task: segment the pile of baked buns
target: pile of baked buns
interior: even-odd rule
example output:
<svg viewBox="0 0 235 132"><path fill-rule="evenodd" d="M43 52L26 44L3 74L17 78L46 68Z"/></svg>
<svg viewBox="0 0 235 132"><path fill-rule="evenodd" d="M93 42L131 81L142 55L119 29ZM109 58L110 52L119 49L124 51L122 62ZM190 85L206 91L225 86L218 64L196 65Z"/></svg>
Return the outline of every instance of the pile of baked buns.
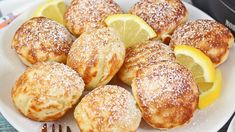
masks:
<svg viewBox="0 0 235 132"><path fill-rule="evenodd" d="M107 27L104 23L105 18L110 15L123 13L121 7L112 0L73 0L66 12L64 16L64 22L66 27L46 17L35 17L28 20L17 30L13 38L12 47L16 52L24 64L28 66L26 70L17 80L12 90L12 98L15 105L24 116L36 121L54 121L62 117L70 109L77 105L74 111L74 116L81 131L137 131L142 117L151 127L159 129L166 129L179 127L189 122L197 108L199 93L198 87L194 80L190 71L183 66L175 62L175 56L173 51L174 45L189 45L201 50L211 59L215 66L217 66L225 61L228 56L229 50L232 46L234 39L230 31L223 25L213 20L196 20L188 21L188 12L183 3L179 0L141 0L134 5L129 11L130 14L136 15L143 19L153 28L157 35L154 39L141 43L127 49L114 29ZM114 85L106 85L116 74L121 80L132 88L132 93L122 87ZM79 98L83 95L84 90L91 91L79 101Z"/></svg>

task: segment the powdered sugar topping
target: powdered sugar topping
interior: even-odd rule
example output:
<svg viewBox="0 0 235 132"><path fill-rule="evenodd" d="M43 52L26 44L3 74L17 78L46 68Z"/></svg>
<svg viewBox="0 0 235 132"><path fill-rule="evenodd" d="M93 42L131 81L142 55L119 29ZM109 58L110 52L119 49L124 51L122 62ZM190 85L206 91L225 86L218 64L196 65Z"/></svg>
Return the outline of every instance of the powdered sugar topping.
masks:
<svg viewBox="0 0 235 132"><path fill-rule="evenodd" d="M31 19L26 22L19 28L14 37L12 46L16 49L17 52L20 52L21 48L27 47L31 49L30 51L33 52L37 52L37 50L39 50L47 52L53 52L57 54L61 54L63 53L67 54L74 39L74 38L69 32L66 28L54 21L44 17L36 17Z"/></svg>
<svg viewBox="0 0 235 132"><path fill-rule="evenodd" d="M108 118L107 120L107 124L102 124L105 122L99 122L104 126L114 126L118 125L125 126L127 129L136 119L140 119L141 114L139 109L136 107L136 103L130 92L118 86L115 86L107 85L105 86L99 87L94 90L84 97L81 102L80 105L85 105L84 102L88 103L86 109L92 109L93 113L89 113L94 116L96 117L93 119L106 118L104 119Z"/></svg>
<svg viewBox="0 0 235 132"><path fill-rule="evenodd" d="M221 24L213 20L207 20L197 19L199 20L195 20L189 21L185 24L175 30L174 34L172 36L172 40L171 44L185 44L194 46L198 48L200 48L198 44L200 42L205 41L209 43L208 47L209 46L214 47L214 46L223 44L224 43L220 41L228 41L224 38L228 37L232 37L230 31Z"/></svg>
<svg viewBox="0 0 235 132"><path fill-rule="evenodd" d="M81 32L88 30L91 28L95 28L100 27L100 26L106 17L109 15L120 13L122 13L122 11L119 5L118 5L112 0L73 0L67 11L65 15L65 22L67 23L67 27L73 32L78 35L79 34L81 34Z"/></svg>
<svg viewBox="0 0 235 132"><path fill-rule="evenodd" d="M54 62L42 62L44 63L39 63L28 69L26 72L30 73L29 74L30 79L35 80L34 91L32 91L32 92L40 97L38 101L44 101L46 98L51 97L58 97L58 96L62 98L69 98L74 95L78 96L75 98L78 98L81 94L83 90L85 85L83 81L79 75L73 70L67 66L63 64ZM28 82L30 83L34 83L34 82Z"/></svg>
<svg viewBox="0 0 235 132"><path fill-rule="evenodd" d="M193 100L198 95L193 95L193 93L194 89L198 90L197 89L197 87L193 79L191 74L187 69L180 65L174 62L159 62L159 63L148 67L143 69L139 71L136 79L137 91L138 96L139 96L143 106L148 106L148 108L150 104L154 103L156 108L161 107L161 108L170 104L171 105L180 106L180 101L179 103L177 99L184 98L187 94L188 100ZM192 94L188 96L189 92L190 93Z"/></svg>
<svg viewBox="0 0 235 132"><path fill-rule="evenodd" d="M156 63L160 61L174 61L175 59L175 57L173 51L169 46L164 44L159 41L147 41L144 43L142 43L134 47L127 49L127 53L124 64L124 67L128 68L129 67L135 67L138 69L140 69L148 65Z"/></svg>
<svg viewBox="0 0 235 132"><path fill-rule="evenodd" d="M72 66L84 65L84 63L95 62L96 59L99 59L96 57L103 55L103 54L108 55L108 53L106 53L106 49L108 49L111 54L111 51L119 51L117 50L119 49L123 49L124 48L124 44L121 40L119 36L113 29L109 28L99 28L101 29L96 29L89 32L86 32L84 33L76 40L71 48L71 49L68 56L72 63L76 63L78 64ZM118 49L115 50L116 47L117 48L118 46Z"/></svg>
<svg viewBox="0 0 235 132"><path fill-rule="evenodd" d="M186 15L187 13L187 11L183 4L180 0L140 0L130 11L131 13L136 15L144 19L158 34L159 36L163 31L171 29L170 30L174 29Z"/></svg>

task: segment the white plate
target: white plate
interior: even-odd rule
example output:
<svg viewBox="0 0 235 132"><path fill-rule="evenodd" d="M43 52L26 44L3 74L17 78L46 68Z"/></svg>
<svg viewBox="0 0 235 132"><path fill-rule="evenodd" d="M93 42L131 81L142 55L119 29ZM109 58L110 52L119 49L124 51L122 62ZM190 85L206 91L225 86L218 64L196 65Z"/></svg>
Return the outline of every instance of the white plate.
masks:
<svg viewBox="0 0 235 132"><path fill-rule="evenodd" d="M18 130L24 132L33 132L37 131L39 132L42 125L42 123L32 121L28 119L21 115L13 105L11 98L11 89L17 77L25 70L25 66L21 62L14 51L11 48L11 41L14 34L17 29L22 23L28 19L32 12L35 7L31 7L33 8L19 17L17 19L2 31L0 33L0 110L4 117ZM230 56L227 62L223 64L220 68L222 70L223 78L223 88L221 97L212 105L204 110L200 110L196 111L195 115L190 123L181 128L173 129L170 131L181 131L200 132L204 131L209 132L214 132L220 129L226 122L235 110L235 102L234 104L235 96L235 87L234 89L235 81L234 82L235 74L235 61L233 57L235 54L235 49L231 48ZM190 15L190 19L212 19L210 17L198 9L186 3L185 3ZM76 126L74 118L72 116L73 111L70 111L65 117L55 123L61 123L63 126L68 125L70 126L73 132L78 131L78 127ZM125 0L115 0L126 10L138 0L129 0L128 2ZM153 129L147 125L143 122L142 122L138 131L156 131L156 129Z"/></svg>

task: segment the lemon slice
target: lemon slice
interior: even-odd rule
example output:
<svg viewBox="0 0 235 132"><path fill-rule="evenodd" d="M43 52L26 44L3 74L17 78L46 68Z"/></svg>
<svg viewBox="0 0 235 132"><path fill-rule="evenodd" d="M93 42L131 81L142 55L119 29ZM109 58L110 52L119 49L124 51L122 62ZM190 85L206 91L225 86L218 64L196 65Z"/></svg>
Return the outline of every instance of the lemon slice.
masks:
<svg viewBox="0 0 235 132"><path fill-rule="evenodd" d="M64 14L66 10L66 5L64 4L64 0L47 0L39 6L35 11L33 15L35 17L39 16L43 16L49 18L58 22L61 24L64 24L63 19Z"/></svg>
<svg viewBox="0 0 235 132"><path fill-rule="evenodd" d="M201 51L193 47L185 45L178 45L176 46L175 46L174 50L176 57L176 61L178 62L189 69L192 73L195 80L199 86L199 87L205 91L212 86L216 76L215 71L213 64L208 56L207 56Z"/></svg>
<svg viewBox="0 0 235 132"><path fill-rule="evenodd" d="M130 47L136 44L150 39L156 37L156 33L155 32L144 20L137 16L129 14L116 14L114 15L109 16L105 19L105 23L110 27L114 28L120 35L122 40L125 44L126 48Z"/></svg>
<svg viewBox="0 0 235 132"><path fill-rule="evenodd" d="M222 75L220 70L218 69L216 69L216 77L212 87L209 90L205 91L201 91L199 97L199 102L198 107L199 109L203 109L210 105L211 104L220 96L222 85Z"/></svg>
<svg viewBox="0 0 235 132"><path fill-rule="evenodd" d="M221 73L219 69L215 70L214 66L209 57L208 57L201 51L193 47L185 45L179 45L175 46L174 50L176 57L176 61L188 68L192 73L195 80L199 88L200 95L199 96L199 100L198 107L199 109L203 109L205 108L212 103L219 97L222 86L222 78Z"/></svg>

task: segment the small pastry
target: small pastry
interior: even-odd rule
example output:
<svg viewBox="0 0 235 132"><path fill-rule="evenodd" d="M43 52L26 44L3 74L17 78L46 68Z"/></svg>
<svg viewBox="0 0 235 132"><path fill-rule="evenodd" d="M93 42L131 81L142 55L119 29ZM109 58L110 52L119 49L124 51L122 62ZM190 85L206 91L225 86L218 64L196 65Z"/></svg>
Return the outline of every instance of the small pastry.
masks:
<svg viewBox="0 0 235 132"><path fill-rule="evenodd" d="M123 88L118 86L106 85L107 86L102 86L95 89L85 96L77 106L74 112L74 116L80 129L85 132L88 131L105 132L109 131L122 132L136 131L140 123L141 119L141 113L139 109L136 104L136 102L130 92L129 92Z"/></svg>
<svg viewBox="0 0 235 132"><path fill-rule="evenodd" d="M199 49L203 52L211 59L215 66L217 66L226 61L228 57L229 52L229 48L231 48L234 42L234 38L230 30L223 25L213 20L205 20L200 19L196 20L190 21L183 25L177 28L174 32L171 39L170 46L173 47L176 45L189 45Z"/></svg>
<svg viewBox="0 0 235 132"><path fill-rule="evenodd" d="M118 71L122 65L124 61L125 55L125 47L119 36L113 29L104 27L106 28L95 29L91 31L87 32L85 32L74 42L68 55L67 64L69 66L79 73L83 79L86 85L87 86L85 86L87 90L92 89L99 86L107 84Z"/></svg>
<svg viewBox="0 0 235 132"><path fill-rule="evenodd" d="M189 70L188 70L183 66L175 62L164 61L151 65L141 69L137 73L137 77L133 80L132 85L132 90L135 98L143 114L143 119L151 126L155 128L162 129L167 129L172 128L179 127L189 122L197 108L198 104L199 91L197 85L194 80L192 75Z"/></svg>
<svg viewBox="0 0 235 132"><path fill-rule="evenodd" d="M136 74L138 70L148 65L154 64L159 62L160 61L175 61L175 58L173 50L167 45L160 42L161 41L157 41L153 40L155 41L147 41L140 44L134 47L131 47L126 50L126 55L124 63L118 73L118 77L125 83L129 85L131 85L132 80L136 77Z"/></svg>
<svg viewBox="0 0 235 132"><path fill-rule="evenodd" d="M114 14L122 13L121 7L116 3L112 0L73 0L71 4L68 8L64 16L64 21L66 26L70 31L73 34L77 36L81 35L84 31L89 30L91 30L91 28L100 28L104 26L104 23L103 23L107 16Z"/></svg>
<svg viewBox="0 0 235 132"><path fill-rule="evenodd" d="M43 17L35 17L27 21L22 25L20 27L16 32L12 41L12 48L14 48L20 58L25 65L30 66L38 62L51 61L55 61L63 63L66 63L67 55L74 40L74 38L67 29L58 23L50 19Z"/></svg>
<svg viewBox="0 0 235 132"><path fill-rule="evenodd" d="M12 99L15 105L22 114L27 117L33 120L38 121L54 121L60 118L70 109L75 105L82 94L85 85L82 79L76 72L67 66L63 64L55 62L39 62L26 70L18 79L15 84L12 90Z"/></svg>
<svg viewBox="0 0 235 132"><path fill-rule="evenodd" d="M155 31L157 35L157 38L162 40L164 42L169 44L170 36L177 26L181 25L181 24L185 23L188 18L188 12L181 0L141 0L133 6L129 11L132 14L136 15L140 17L148 23Z"/></svg>

